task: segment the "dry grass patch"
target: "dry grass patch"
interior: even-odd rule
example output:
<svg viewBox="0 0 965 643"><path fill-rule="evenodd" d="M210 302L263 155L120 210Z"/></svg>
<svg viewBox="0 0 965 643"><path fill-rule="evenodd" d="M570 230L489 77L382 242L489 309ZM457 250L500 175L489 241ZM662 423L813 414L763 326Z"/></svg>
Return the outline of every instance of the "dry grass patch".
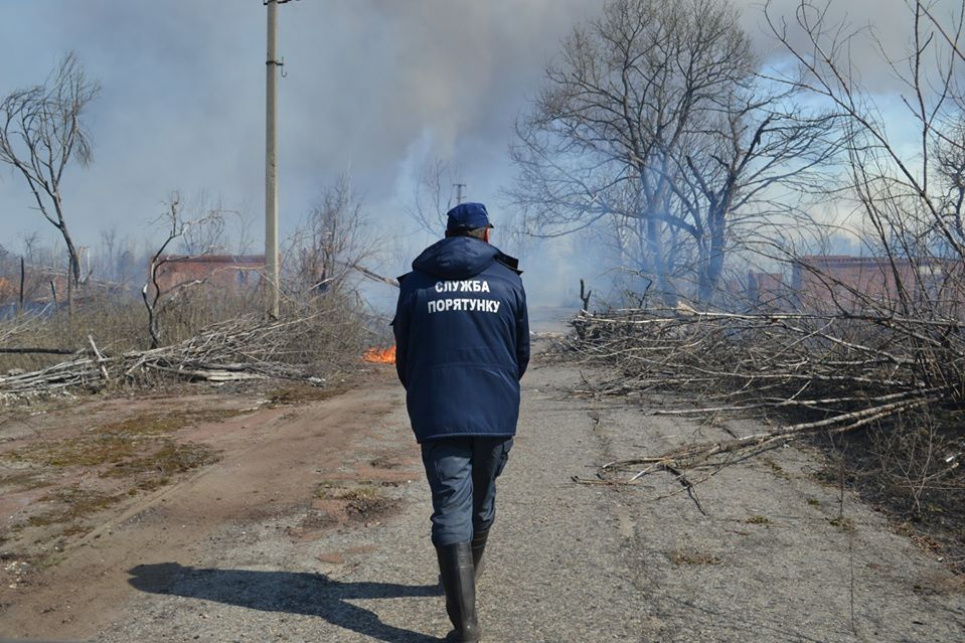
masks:
<svg viewBox="0 0 965 643"><path fill-rule="evenodd" d="M399 501L385 497L381 488L387 484L376 481L355 480L323 480L316 489L315 498L328 504L331 510L341 514L349 521L359 522L382 518L395 512L399 506Z"/></svg>
<svg viewBox="0 0 965 643"><path fill-rule="evenodd" d="M317 486L315 494L315 498L326 500L361 501L373 499L380 495L379 483L375 482L343 480L324 480Z"/></svg>
<svg viewBox="0 0 965 643"><path fill-rule="evenodd" d="M162 436L199 423L222 421L240 414L239 410L202 410L198 411L182 411L159 414L153 413L142 414L86 431L80 436L56 441L36 440L3 456L6 460L59 468L78 467L126 466L144 459L145 451L163 455L178 456L180 452L173 446L173 441ZM160 467L171 472L181 467Z"/></svg>
<svg viewBox="0 0 965 643"><path fill-rule="evenodd" d="M0 486L4 491L17 492L49 486L49 490L30 506L29 515L13 526L14 533L29 529L40 530L40 538L44 540L88 534L96 523L91 517L142 491L150 491L172 482L177 475L217 461L219 455L206 444L179 442L173 434L182 429L202 423L222 421L244 412L236 410L210 409L168 412L146 412L88 429L75 436L58 439L45 439L41 431L26 444L3 455L2 459L14 466L0 477ZM36 531L29 538L38 538Z"/></svg>
<svg viewBox="0 0 965 643"><path fill-rule="evenodd" d="M95 513L107 508L119 501L122 497L82 488L78 484L69 487L57 490L41 498L42 501L50 502L54 505L53 509L42 514L30 517L27 521L28 526L37 527L69 523L69 526L60 534L64 536L77 535L90 531L91 526L83 524L84 519Z"/></svg>
<svg viewBox="0 0 965 643"><path fill-rule="evenodd" d="M216 452L206 445L195 443L179 443L170 439L165 439L157 450L149 455L132 459L118 464L102 473L102 477L132 477L139 478L136 489L151 490L169 483L173 474L184 473L196 468L217 462L219 458Z"/></svg>
<svg viewBox="0 0 965 643"><path fill-rule="evenodd" d="M669 558L674 565L718 565L723 562L719 557L711 554L678 548L669 553Z"/></svg>
<svg viewBox="0 0 965 643"><path fill-rule="evenodd" d="M924 595L961 595L965 594L965 576L936 572L931 572L920 577L915 583L913 588L916 593Z"/></svg>
<svg viewBox="0 0 965 643"><path fill-rule="evenodd" d="M765 458L761 458L761 462L771 470L776 477L786 480L790 480L790 476L784 468L772 459L764 457Z"/></svg>
<svg viewBox="0 0 965 643"><path fill-rule="evenodd" d="M24 471L16 471L0 474L0 489L30 490L42 488L52 484L44 477L43 473L35 470L26 470Z"/></svg>
<svg viewBox="0 0 965 643"><path fill-rule="evenodd" d="M327 400L345 392L348 387L338 386L330 388L324 388L296 382L268 391L267 395L269 407L300 404Z"/></svg>
<svg viewBox="0 0 965 643"><path fill-rule="evenodd" d="M855 527L853 521L848 517L842 516L827 520L829 524L842 530L848 532L854 531Z"/></svg>

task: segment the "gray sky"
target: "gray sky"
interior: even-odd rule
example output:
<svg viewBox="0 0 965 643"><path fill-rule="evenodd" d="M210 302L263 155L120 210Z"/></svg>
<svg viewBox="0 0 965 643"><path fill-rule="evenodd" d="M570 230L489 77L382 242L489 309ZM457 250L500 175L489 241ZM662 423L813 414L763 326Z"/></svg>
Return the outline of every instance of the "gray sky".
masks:
<svg viewBox="0 0 965 643"><path fill-rule="evenodd" d="M440 0L300 0L279 7L279 50L287 77L279 82L280 205L283 230L304 214L320 190L347 170L379 219L397 217L412 193L411 175L428 158L460 159L472 198L490 202L508 175L506 148L515 115L537 86L545 62L571 24L598 3L585 0L499 0L483 2ZM41 82L67 50L74 50L103 90L88 112L95 145L93 167L71 169L63 191L70 223L80 244L95 244L102 230L141 235L173 189L196 201L201 192L252 215L254 236L263 237L265 35L266 11L260 0L0 0L0 54L7 62L0 77L0 93ZM23 234L39 229L53 240L55 231L34 210L23 180L3 169L0 179L0 243L19 251Z"/></svg>
<svg viewBox="0 0 965 643"><path fill-rule="evenodd" d="M498 223L498 190L513 177L506 153L515 117L539 87L545 65L573 24L595 13L603 0L299 0L280 7L279 49L287 75L279 84L280 202L283 234L306 212L323 187L348 170L376 220L399 220L412 199L414 174L424 161L437 157L460 164L472 199L487 202ZM104 89L88 113L95 146L93 167L70 169L63 191L70 223L79 245L96 245L102 230L144 239L172 189L196 201L202 193L250 216L252 236L260 246L263 239L265 11L261 0L0 0L0 94L40 82L67 51L73 50ZM56 231L35 212L23 181L4 167L0 176L0 244L20 252L24 235L37 230L53 242ZM907 19L903 0L834 0L831 13L848 16L855 27L873 24L888 42L902 42ZM759 33L762 1L742 0L748 32ZM774 0L775 13L789 10L798 0ZM762 52L774 49L760 36Z"/></svg>

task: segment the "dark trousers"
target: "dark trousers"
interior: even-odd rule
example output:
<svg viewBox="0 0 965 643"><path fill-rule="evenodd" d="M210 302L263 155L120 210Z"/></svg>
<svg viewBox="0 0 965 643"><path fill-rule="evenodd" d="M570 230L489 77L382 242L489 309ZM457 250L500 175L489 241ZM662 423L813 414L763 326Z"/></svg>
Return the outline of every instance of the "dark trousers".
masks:
<svg viewBox="0 0 965 643"><path fill-rule="evenodd" d="M513 442L512 438L454 437L427 441L421 444L423 461L432 495L433 507L431 537L435 547L471 542L474 531L487 530L495 520L495 481L504 469Z"/></svg>

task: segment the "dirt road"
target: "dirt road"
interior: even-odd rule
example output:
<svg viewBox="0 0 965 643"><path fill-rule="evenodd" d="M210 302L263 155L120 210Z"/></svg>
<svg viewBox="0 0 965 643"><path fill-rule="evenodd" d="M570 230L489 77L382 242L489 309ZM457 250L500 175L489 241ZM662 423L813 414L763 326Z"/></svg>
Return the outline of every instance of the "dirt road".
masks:
<svg viewBox="0 0 965 643"><path fill-rule="evenodd" d="M486 642L710 641L960 641L965 639L965 594L961 583L936 560L890 529L884 518L812 475L822 464L793 448L727 468L698 485L700 508L668 475L631 489L575 485L571 476L588 476L605 461L664 450L685 440L754 429L738 422L714 428L653 415L617 401L587 401L568 392L581 378L573 367L537 364L524 380L524 402L519 435L499 490L498 517L487 554L490 564L480 583L480 611ZM198 424L179 437L211 446L222 458L161 487L99 511L100 527L68 542L46 566L1 591L0 637L110 642L175 641L434 641L448 630L428 530L428 494L406 420L402 394L389 367L374 367L373 375L355 389L333 398L290 406L244 405L227 420Z"/></svg>

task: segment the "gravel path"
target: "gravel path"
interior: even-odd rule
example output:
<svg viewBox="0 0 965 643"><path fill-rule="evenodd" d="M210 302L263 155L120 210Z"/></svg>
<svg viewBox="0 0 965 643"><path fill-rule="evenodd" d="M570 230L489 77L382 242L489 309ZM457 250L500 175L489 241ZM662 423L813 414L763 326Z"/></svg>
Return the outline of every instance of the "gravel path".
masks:
<svg viewBox="0 0 965 643"><path fill-rule="evenodd" d="M965 640L965 596L942 566L890 530L881 516L814 479L815 460L793 448L729 468L697 486L703 514L669 477L656 477L631 490L572 484L573 475L589 476L604 461L662 450L694 437L715 437L723 427L711 428L651 415L619 403L582 400L566 393L580 379L576 369L538 364L524 379L524 403L517 442L499 487L498 516L487 553L489 565L479 587L479 610L486 642L711 641L874 641L957 642ZM132 568L133 598L97 640L106 642L157 641L417 642L438 640L448 630L428 528L428 494L397 387L388 376L377 385L400 401L344 452L340 470L350 473L391 451L400 485L379 488L384 497L401 504L401 512L322 530L304 538L305 506L292 506L223 525L181 561ZM752 428L735 422L725 428L738 433Z"/></svg>

